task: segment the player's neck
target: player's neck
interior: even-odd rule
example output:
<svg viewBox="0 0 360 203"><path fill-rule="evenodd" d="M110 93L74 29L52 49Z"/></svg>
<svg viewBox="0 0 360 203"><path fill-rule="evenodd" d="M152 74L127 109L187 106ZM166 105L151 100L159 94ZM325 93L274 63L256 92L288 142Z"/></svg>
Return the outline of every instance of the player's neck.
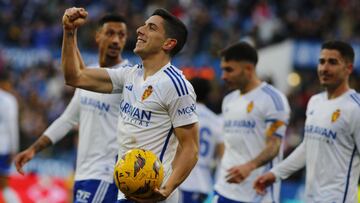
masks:
<svg viewBox="0 0 360 203"><path fill-rule="evenodd" d="M119 57L114 59L105 57L105 58L99 60L99 63L100 67L112 67L116 65L121 63L122 62L122 58L120 55Z"/></svg>
<svg viewBox="0 0 360 203"><path fill-rule="evenodd" d="M334 99L340 96L346 92L350 89L349 84L346 82L343 83L337 87L333 87L335 88L328 87L326 88L328 99Z"/></svg>
<svg viewBox="0 0 360 203"><path fill-rule="evenodd" d="M250 81L244 88L240 89L241 94L245 94L251 91L259 86L262 82L262 81L257 78L255 78L251 80Z"/></svg>
<svg viewBox="0 0 360 203"><path fill-rule="evenodd" d="M159 55L154 55L151 57L147 57L142 59L142 61L144 68L144 79L145 81L147 77L150 76L154 75L155 73L171 61L168 55L158 54Z"/></svg>

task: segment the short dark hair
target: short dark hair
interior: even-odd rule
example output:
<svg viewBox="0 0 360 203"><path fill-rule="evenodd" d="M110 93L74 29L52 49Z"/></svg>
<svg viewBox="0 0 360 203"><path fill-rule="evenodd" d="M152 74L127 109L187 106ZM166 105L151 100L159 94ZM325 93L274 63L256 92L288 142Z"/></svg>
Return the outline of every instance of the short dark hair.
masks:
<svg viewBox="0 0 360 203"><path fill-rule="evenodd" d="M210 92L211 88L210 81L202 78L195 77L188 81L193 85L195 93L197 96L197 100L203 102L207 100L208 95Z"/></svg>
<svg viewBox="0 0 360 203"><path fill-rule="evenodd" d="M328 41L323 43L321 48L322 50L325 49L336 50L341 54L344 59L351 63L354 63L355 56L354 51L351 45L348 43L342 41L332 40L333 41Z"/></svg>
<svg viewBox="0 0 360 203"><path fill-rule="evenodd" d="M112 22L117 22L126 24L127 23L125 18L121 15L112 13L110 13L105 15L99 20L98 25L98 27L102 27L105 23Z"/></svg>
<svg viewBox="0 0 360 203"><path fill-rule="evenodd" d="M161 16L164 20L164 27L167 37L176 39L177 43L175 47L170 51L170 56L174 56L175 55L182 49L186 42L188 33L187 29L184 23L175 16L166 10L164 9L157 9L153 12L152 16L156 15Z"/></svg>
<svg viewBox="0 0 360 203"><path fill-rule="evenodd" d="M226 61L234 60L237 61L247 61L253 63L255 67L258 61L258 55L256 49L252 46L246 42L238 42L222 50L221 49L220 56Z"/></svg>

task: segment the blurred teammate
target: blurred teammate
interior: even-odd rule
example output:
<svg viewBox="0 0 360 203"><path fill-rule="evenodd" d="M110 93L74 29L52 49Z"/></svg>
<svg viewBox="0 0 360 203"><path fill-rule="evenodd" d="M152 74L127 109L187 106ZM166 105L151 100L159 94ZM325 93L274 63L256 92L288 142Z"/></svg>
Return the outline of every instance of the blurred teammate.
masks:
<svg viewBox="0 0 360 203"><path fill-rule="evenodd" d="M197 117L195 113L195 103L196 97L192 86L184 77L181 72L170 63L171 58L181 50L186 41L187 30L184 24L173 15L162 9L158 9L148 18L144 24L137 29L137 42L134 51L141 58L142 63L131 68L117 69L88 69L84 67L76 43L76 29L85 23L87 12L81 8L72 8L66 10L63 17L64 31L62 58L62 65L66 83L73 86L105 93L123 93L123 98L120 103L121 118L119 122L120 130L118 139L120 143L119 156L134 148L140 148L153 151L160 159L164 165L165 178L162 187L156 190L153 196L145 200L132 197L126 198L138 201L155 201L178 202L178 194L176 189L187 176L196 163L198 152L198 134ZM119 202L129 201L120 195Z"/></svg>
<svg viewBox="0 0 360 203"><path fill-rule="evenodd" d="M0 186L0 203L1 201L1 195L4 202L12 202L14 195L8 186L9 174L10 170L11 162L14 156L18 152L19 146L19 134L18 111L18 104L16 98L11 94L6 91L8 84L9 86L8 78L8 74L3 69L0 73L0 140Z"/></svg>
<svg viewBox="0 0 360 203"><path fill-rule="evenodd" d="M259 177L254 184L254 188L261 194L264 194L265 188L275 182L277 178L283 180L306 165L305 202L347 202L352 203L357 202L357 186L359 178L360 168L360 158L359 154L360 140L360 95L349 87L349 77L353 69L354 57L354 51L350 44L340 41L330 41L323 44L321 50L318 67L318 75L320 83L325 88L324 92L315 95L310 99L307 107L304 131L305 133L303 141L290 156L270 171Z"/></svg>
<svg viewBox="0 0 360 203"><path fill-rule="evenodd" d="M222 77L228 86L234 90L224 98L222 106L222 111L224 119L224 136L225 150L220 167L219 177L215 186L215 202L279 202L279 184L269 189L269 193L265 196L257 195L252 186L256 177L272 168L281 159L282 153L279 153L281 146L281 140L285 133L289 117L289 106L286 97L279 91L272 86L259 80L256 74L255 69L258 59L257 51L251 46L244 42L240 42L229 47L221 52L221 66L223 73Z"/></svg>
<svg viewBox="0 0 360 203"><path fill-rule="evenodd" d="M196 109L199 119L199 132L200 137L199 158L198 162L185 181L179 186L182 194L182 203L199 203L204 202L208 195L213 189L213 174L212 176L213 165L216 161L216 158L221 158L224 148L222 132L222 120L213 112L205 106L205 102L208 98L209 93L211 88L209 80L198 78L192 78L190 81L194 88L197 98Z"/></svg>
<svg viewBox="0 0 360 203"><path fill-rule="evenodd" d="M73 98L62 115L55 121L51 125L37 141L27 149L16 156L15 163L18 171L22 174L24 173L22 168L24 164L32 159L36 153L53 144L60 140L75 126L79 125L79 139L75 174L74 197L74 202L116 202L117 198L117 189L113 179L113 169L115 164L118 147L117 142L116 133L121 94L101 94L80 89L76 89ZM114 69L123 69L130 64L126 60L122 59L121 54L126 42L127 34L127 28L125 20L122 16L110 14L103 17L99 22L98 28L95 39L98 45L99 55L98 63L90 68L95 69L101 69L98 67L104 67Z"/></svg>

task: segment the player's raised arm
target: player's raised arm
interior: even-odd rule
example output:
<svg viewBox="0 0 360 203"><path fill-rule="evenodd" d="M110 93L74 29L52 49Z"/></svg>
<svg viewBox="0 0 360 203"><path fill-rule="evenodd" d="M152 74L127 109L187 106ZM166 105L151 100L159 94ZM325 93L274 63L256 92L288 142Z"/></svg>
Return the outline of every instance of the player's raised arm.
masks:
<svg viewBox="0 0 360 203"><path fill-rule="evenodd" d="M62 61L62 67L64 74L65 80L68 85L98 92L110 93L112 90L112 83L110 78L106 70L102 69L86 69L83 61L80 55L80 52L77 46L77 40L76 36L77 28L83 25L86 21L87 13L85 9L81 8L77 8L73 7L65 11L62 21L63 25L63 30Z"/></svg>

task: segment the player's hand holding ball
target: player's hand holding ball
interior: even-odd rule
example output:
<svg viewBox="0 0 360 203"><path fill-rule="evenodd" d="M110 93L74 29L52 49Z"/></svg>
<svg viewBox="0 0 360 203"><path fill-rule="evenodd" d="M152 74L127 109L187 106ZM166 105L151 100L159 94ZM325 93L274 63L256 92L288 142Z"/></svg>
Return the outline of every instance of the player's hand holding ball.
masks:
<svg viewBox="0 0 360 203"><path fill-rule="evenodd" d="M88 14L88 12L83 8L71 7L73 8L66 9L62 19L62 22L64 29L69 30L73 30L81 26L86 22L86 18Z"/></svg>
<svg viewBox="0 0 360 203"><path fill-rule="evenodd" d="M154 153L148 150L138 149L132 149L127 152L121 156L115 166L114 172L114 176L115 182L120 191L125 195L127 199L142 203L143 202L155 202L163 200L167 198L170 194L166 188L160 188L164 177L164 171L162 163Z"/></svg>

